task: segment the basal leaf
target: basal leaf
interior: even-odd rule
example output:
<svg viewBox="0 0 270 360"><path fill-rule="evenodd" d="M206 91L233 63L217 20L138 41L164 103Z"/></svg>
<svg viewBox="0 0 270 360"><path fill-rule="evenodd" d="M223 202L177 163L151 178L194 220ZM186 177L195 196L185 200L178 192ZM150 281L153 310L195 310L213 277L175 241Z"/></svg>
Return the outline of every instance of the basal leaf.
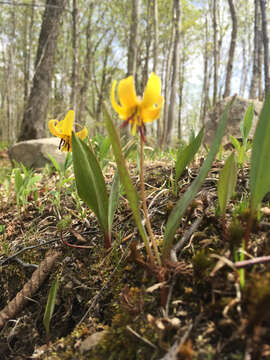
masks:
<svg viewBox="0 0 270 360"><path fill-rule="evenodd" d="M72 136L72 142L73 162L76 184L79 195L84 202L93 210L99 221L100 225L104 232L108 232L108 198L107 191L103 175L95 156L87 145L73 133Z"/></svg>
<svg viewBox="0 0 270 360"><path fill-rule="evenodd" d="M251 159L250 180L251 204L251 210L253 214L255 214L263 198L270 189L270 94L269 92L266 98L259 118L254 136L253 142Z"/></svg>
<svg viewBox="0 0 270 360"><path fill-rule="evenodd" d="M219 208L220 206L221 214L224 215L225 213L227 204L234 192L235 187L237 179L237 164L234 153L232 153L227 159L222 170L220 171L218 184L217 188L218 194Z"/></svg>
<svg viewBox="0 0 270 360"><path fill-rule="evenodd" d="M175 233L186 210L195 197L200 188L204 181L209 171L217 153L220 145L227 120L227 116L228 110L235 98L229 103L227 105L224 112L219 124L217 131L209 152L203 164L199 173L196 178L188 189L184 194L178 201L170 214L166 225L163 244L162 255L163 259L167 257L173 242Z"/></svg>
<svg viewBox="0 0 270 360"><path fill-rule="evenodd" d="M108 222L109 232L111 233L114 215L116 210L119 198L119 191L120 181L118 172L116 169L114 176L110 192L109 198L108 217Z"/></svg>
<svg viewBox="0 0 270 360"><path fill-rule="evenodd" d="M243 120L240 124L240 129L243 140L243 142L247 141L252 126L254 111L254 107L253 103L251 103L248 108L246 112Z"/></svg>
<svg viewBox="0 0 270 360"><path fill-rule="evenodd" d="M177 156L175 168L175 184L177 184L178 180L186 166L187 166L194 157L198 150L201 144L203 136L204 129L202 128L196 137L192 139L191 143L184 148L184 150L182 150L178 151Z"/></svg>
<svg viewBox="0 0 270 360"><path fill-rule="evenodd" d="M113 151L117 165L119 173L120 178L125 190L129 203L131 209L139 231L148 251L149 249L149 245L148 240L145 229L142 224L140 215L138 198L137 193L132 183L121 148L120 139L117 131L112 120L106 104L104 102L104 112L106 121L106 125L111 142Z"/></svg>

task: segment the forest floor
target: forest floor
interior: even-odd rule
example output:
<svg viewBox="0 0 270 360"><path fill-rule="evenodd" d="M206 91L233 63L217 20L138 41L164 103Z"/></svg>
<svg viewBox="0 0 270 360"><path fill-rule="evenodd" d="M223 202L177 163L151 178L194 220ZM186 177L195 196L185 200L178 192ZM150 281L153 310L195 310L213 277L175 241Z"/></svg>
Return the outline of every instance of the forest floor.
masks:
<svg viewBox="0 0 270 360"><path fill-rule="evenodd" d="M95 216L87 209L78 207L74 197L74 182L68 181L59 189L59 175L51 170L43 171L41 180L36 185L35 194L28 195L26 204L18 208L12 180L9 187L0 182L0 273L0 323L5 319L0 330L0 359L48 359L139 360L162 359L166 360L215 359L270 359L270 264L256 265L247 268L241 273L232 265L246 227L247 201L247 167L239 172L236 194L227 211L226 218L223 223L217 213L217 177L223 162L216 161L200 191L179 225L175 240L178 245L177 262L171 260L162 268L151 268L146 260L145 250L137 231L126 199L121 195L113 226L113 249L107 251ZM174 171L172 162L161 160L146 163L145 182L149 212L154 233L161 248L165 224L171 210L179 197L183 194L198 172L200 161L192 166L180 179L177 197L171 192L170 183ZM269 234L270 222L267 198L261 220L252 233L246 257L250 258L270 254ZM50 337L48 341L43 323L43 318L49 291L57 275L59 284L54 312L50 325ZM10 306L3 316L3 310L32 277L35 287L30 292L26 303L13 312ZM1 151L0 156L0 167L2 178L8 174L10 167L6 151ZM130 164L130 171L134 184L139 188L139 178L135 165ZM106 175L107 184L112 181L112 169L108 165ZM64 227L59 226L59 214L68 222ZM69 243L86 247L76 248L65 245L60 238ZM44 272L34 279L33 273L38 269ZM244 285L240 286L239 276L245 275ZM61 191L59 205L56 191ZM47 269L42 265L47 258Z"/></svg>

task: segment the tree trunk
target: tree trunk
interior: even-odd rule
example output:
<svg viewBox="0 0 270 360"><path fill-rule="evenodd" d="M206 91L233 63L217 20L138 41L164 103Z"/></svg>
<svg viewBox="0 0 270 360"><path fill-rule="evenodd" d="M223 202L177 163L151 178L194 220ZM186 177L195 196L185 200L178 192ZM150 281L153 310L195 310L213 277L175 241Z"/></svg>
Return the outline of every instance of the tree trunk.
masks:
<svg viewBox="0 0 270 360"><path fill-rule="evenodd" d="M208 48L208 23L207 12L206 10L204 17L205 15L205 23L204 30L205 28L204 39L204 52L203 56L204 60L204 70L203 83L201 99L200 118L200 123L204 125L206 113L208 105L208 101L209 95L207 91L207 88L209 91L208 80L208 63L209 59Z"/></svg>
<svg viewBox="0 0 270 360"><path fill-rule="evenodd" d="M174 19L175 35L173 55L172 72L172 79L171 86L170 101L168 113L167 128L165 135L164 141L164 145L167 147L171 144L173 127L177 113L176 109L176 105L177 87L179 77L180 51L180 40L181 18L181 9L180 0L174 0Z"/></svg>
<svg viewBox="0 0 270 360"><path fill-rule="evenodd" d="M127 76L131 75L135 76L137 67L137 53L138 41L139 25L141 6L141 0L132 0L132 12L131 17L130 36L129 40L128 57Z"/></svg>
<svg viewBox="0 0 270 360"><path fill-rule="evenodd" d="M262 73L263 55L263 50L262 33L260 30L258 33L258 88L259 90L258 97L260 101L263 101L263 90L262 77Z"/></svg>
<svg viewBox="0 0 270 360"><path fill-rule="evenodd" d="M253 59L253 63L252 76L249 93L249 98L254 100L257 96L258 86L258 47L259 43L258 32L259 15L258 6L258 0L254 0L254 42Z"/></svg>
<svg viewBox="0 0 270 360"><path fill-rule="evenodd" d="M229 56L227 66L226 77L225 86L225 90L223 96L224 98L230 96L231 86L232 71L234 58L236 42L237 34L237 18L233 0L228 0L232 21L232 26L231 39L229 52Z"/></svg>
<svg viewBox="0 0 270 360"><path fill-rule="evenodd" d="M214 69L214 74L213 93L213 104L214 106L217 100L217 96L218 78L218 61L217 42L217 16L216 4L216 0L213 0L212 6L213 10L212 11L213 31L213 49Z"/></svg>
<svg viewBox="0 0 270 360"><path fill-rule="evenodd" d="M153 13L154 33L154 40L153 59L153 72L157 74L158 56L159 33L158 28L159 28L158 21L158 0L153 0ZM157 141L159 142L161 139L161 128L160 119L157 119Z"/></svg>
<svg viewBox="0 0 270 360"><path fill-rule="evenodd" d="M90 76L92 59L92 43L91 39L92 35L92 20L94 8L94 1L90 1L92 2L89 5L89 9L88 20L86 28L86 53L84 61L83 72L83 79L79 92L80 95L79 100L78 112L77 117L77 121L81 124L83 124L85 120L86 110L86 96L90 80Z"/></svg>
<svg viewBox="0 0 270 360"><path fill-rule="evenodd" d="M70 105L71 107L75 112L76 115L77 101L77 78L78 56L78 48L77 29L78 15L77 0L73 0L72 22L72 65L71 86L71 92Z"/></svg>
<svg viewBox="0 0 270 360"><path fill-rule="evenodd" d="M265 95L266 96L270 89L269 67L269 42L267 33L267 29L266 10L266 0L260 0L261 13L262 19L262 33L264 49L264 71L265 87L264 91Z"/></svg>
<svg viewBox="0 0 270 360"><path fill-rule="evenodd" d="M48 106L49 96L51 89L51 82L55 60L55 57L60 19L64 8L65 1L59 0L47 0L46 5L53 5L51 6L47 6L44 12L38 47L35 65L35 72L33 80L33 85L26 105L24 111L19 138L20 141L42 137L46 135L45 126Z"/></svg>

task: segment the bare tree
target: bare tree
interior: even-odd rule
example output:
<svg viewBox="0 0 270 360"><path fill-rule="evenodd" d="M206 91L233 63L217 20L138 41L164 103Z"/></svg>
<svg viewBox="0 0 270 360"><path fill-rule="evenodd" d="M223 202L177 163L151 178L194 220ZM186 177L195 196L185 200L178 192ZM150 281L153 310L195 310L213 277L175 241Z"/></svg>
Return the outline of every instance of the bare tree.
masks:
<svg viewBox="0 0 270 360"><path fill-rule="evenodd" d="M164 138L164 145L166 146L170 145L172 137L172 133L173 127L177 113L176 108L177 86L179 78L180 52L180 39L181 33L180 35L181 23L181 9L180 0L174 0L174 7L173 5L174 16L173 20L175 31L174 47L173 51L172 72L171 89L170 98L170 102L168 112L167 126Z"/></svg>
<svg viewBox="0 0 270 360"><path fill-rule="evenodd" d="M213 0L212 5L212 13L213 33L213 49L214 69L214 74L213 93L213 105L216 103L217 99L218 76L218 60L217 41L217 14L216 5L217 0Z"/></svg>
<svg viewBox="0 0 270 360"><path fill-rule="evenodd" d="M35 65L35 72L33 80L33 85L29 97L25 106L24 111L19 138L19 140L35 139L36 138L42 137L46 134L45 127L45 122L47 114L49 96L51 89L51 81L54 67L60 19L64 9L65 1L61 0L47 0L46 4L46 8L44 12L43 17Z"/></svg>
<svg viewBox="0 0 270 360"><path fill-rule="evenodd" d="M236 42L237 34L237 19L235 7L233 1L234 0L228 0L232 22L231 42L230 43L229 56L227 66L226 77L225 86L225 90L223 96L224 98L229 96L230 94L231 85L232 71L234 58Z"/></svg>
<svg viewBox="0 0 270 360"><path fill-rule="evenodd" d="M262 36L264 48L264 69L265 89L265 97L268 92L269 92L270 88L269 68L269 43L267 31L266 9L266 0L260 0L261 13L262 19Z"/></svg>
<svg viewBox="0 0 270 360"><path fill-rule="evenodd" d="M141 0L132 0L132 8L131 21L130 32L128 52L128 58L127 75L131 75L135 76L137 67L137 54L138 40L139 22L141 7Z"/></svg>
<svg viewBox="0 0 270 360"><path fill-rule="evenodd" d="M258 0L254 0L254 37L253 58L253 62L252 75L250 87L249 92L249 98L253 99L256 98L258 89L258 71L259 73L258 64L258 58L259 38L259 29L258 25L259 21L259 2Z"/></svg>

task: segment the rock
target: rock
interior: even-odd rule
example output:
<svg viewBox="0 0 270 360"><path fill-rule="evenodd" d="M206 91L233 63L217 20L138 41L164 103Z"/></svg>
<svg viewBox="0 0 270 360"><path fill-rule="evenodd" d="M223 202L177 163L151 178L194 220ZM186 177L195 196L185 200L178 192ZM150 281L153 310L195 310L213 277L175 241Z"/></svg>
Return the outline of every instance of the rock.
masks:
<svg viewBox="0 0 270 360"><path fill-rule="evenodd" d="M81 353L88 351L97 345L102 339L107 332L106 330L102 330L104 331L94 333L86 338L81 344L79 349Z"/></svg>
<svg viewBox="0 0 270 360"><path fill-rule="evenodd" d="M12 163L14 164L14 161L21 163L27 167L36 169L44 167L48 163L52 164L47 154L49 154L54 157L56 161L60 164L64 163L66 157L66 153L59 150L59 145L60 139L51 137L52 138L45 138L23 141L16 144L12 146L9 150L9 156Z"/></svg>
<svg viewBox="0 0 270 360"><path fill-rule="evenodd" d="M237 96L234 101L228 114L227 124L222 141L222 145L230 143L230 139L229 135L232 135L237 138L241 138L240 127L240 123L243 119L247 109L252 102L254 105L254 115L252 128L250 134L251 139L255 130L258 119L260 113L262 108L263 102L259 101L255 99L247 99ZM203 143L210 145L215 135L218 125L220 119L228 102L231 101L232 97L227 97L218 102L206 115L205 124L205 129Z"/></svg>

